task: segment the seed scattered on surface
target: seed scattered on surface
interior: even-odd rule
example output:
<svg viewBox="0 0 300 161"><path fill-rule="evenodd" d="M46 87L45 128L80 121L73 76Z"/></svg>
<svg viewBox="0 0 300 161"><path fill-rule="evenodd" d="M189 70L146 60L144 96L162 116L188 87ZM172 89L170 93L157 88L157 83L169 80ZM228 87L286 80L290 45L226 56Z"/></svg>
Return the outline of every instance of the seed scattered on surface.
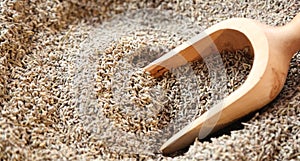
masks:
<svg viewBox="0 0 300 161"><path fill-rule="evenodd" d="M143 60L138 57L132 58L128 55L136 56L148 51L158 57L170 49L175 47L200 30L195 25L205 28L231 17L245 17L254 18L272 25L282 25L290 21L299 10L300 6L298 1L219 1L134 1L126 0L121 3L116 1L87 1L77 0L55 1L0 1L0 147L0 160L107 160L111 159L122 160L130 159L145 160L263 160L300 160L300 150L299 95L299 67L300 53L296 54L292 60L287 80L282 92L275 101L268 105L256 116L244 124L244 128L214 139L210 142L195 142L185 154L171 158L152 153L157 141L162 141L158 136L164 128L176 130L211 107L213 100L219 100L235 90L243 83L251 67L251 58L245 57L246 51L224 51L221 55L225 66L226 76L216 80L226 79L226 88L221 88L223 96L214 93L220 86L211 87L212 83L206 78L214 78L215 74L208 72L209 63L195 62L178 69L178 73L182 71L195 71L195 78L190 80L192 87L181 86L181 79L186 81L186 77L179 77L174 70L160 79L153 79L139 69L151 60L140 62L135 60ZM110 32L129 22L120 15L118 21L111 21L111 17L135 11L141 8L155 8L165 13L165 17L171 16L173 20L161 18L161 13L151 19L144 19L139 13L129 19L137 19L138 25L125 26L124 32ZM122 65L136 64L136 68L129 75L126 86L119 87L115 68L122 69ZM113 93L118 91L128 94L126 98L136 95L130 99L133 108L120 103ZM95 44L88 34L96 30L102 39ZM86 58L80 50L98 54L96 57ZM152 26L144 30L126 32L141 26ZM95 79L78 79L80 74L84 74ZM189 91L199 95L198 99L191 99ZM95 113L106 114L104 118L93 117ZM190 118L175 119L181 115L190 114ZM87 49L82 47L83 41L90 45ZM141 111L140 116L133 117L137 110ZM146 147L153 144L149 149L139 149L136 147ZM123 35L109 42L117 34ZM100 44L104 47L101 50L95 47ZM183 17L189 17L190 21L183 21ZM191 90L195 85L200 91ZM120 126L119 131L110 128ZM76 63L81 63L86 66L76 66ZM125 151L136 152L136 154L125 153ZM97 30L100 25L104 32ZM138 152L149 151L146 155ZM97 97L93 96L93 89L96 93ZM92 125L94 121L101 124ZM111 147L109 143L118 144ZM171 32L177 30L177 35ZM84 87L84 83L91 83ZM145 110L148 117L144 117ZM151 14L151 9L146 12ZM136 132L135 136L130 134Z"/></svg>

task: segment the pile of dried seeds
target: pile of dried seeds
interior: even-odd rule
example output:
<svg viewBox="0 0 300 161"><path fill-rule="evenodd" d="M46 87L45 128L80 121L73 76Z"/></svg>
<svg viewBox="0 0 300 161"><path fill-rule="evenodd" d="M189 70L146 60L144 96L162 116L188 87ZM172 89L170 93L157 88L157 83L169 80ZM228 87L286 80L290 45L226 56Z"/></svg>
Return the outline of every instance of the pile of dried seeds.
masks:
<svg viewBox="0 0 300 161"><path fill-rule="evenodd" d="M300 152L300 123L299 92L299 67L300 53L296 54L291 63L291 68L285 86L278 98L259 112L261 114L244 123L244 129L234 131L229 135L213 138L211 142L202 142L196 141L189 151L181 156L170 158L148 153L143 155L139 153L145 147L155 141L163 141L156 138L130 136L124 129L106 136L99 136L97 131L106 131L115 126L117 122L113 123L109 118L97 121L101 125L88 125L86 119L100 119L91 117L85 118L86 114L98 112L109 113L111 108L101 111L101 102L104 98L99 95L99 83L88 78L100 78L96 74L98 62L87 68L89 61L80 63L86 65L82 68L77 63L85 56L80 54L83 48L81 44L89 38L89 34L99 28L120 29L120 25L130 23L127 19L116 26L107 19L117 14L135 11L142 8L155 8L162 11L170 11L190 18L194 25L206 28L217 22L233 17L250 17L272 25L286 24L299 11L300 5L297 0L289 1L262 1L258 2L240 1L176 1L168 0L160 2L152 1L121 1L123 2L97 0L93 1L80 0L52 1L13 1L5 0L0 3L0 112L0 158L4 160L23 160L104 159L112 158L119 159L133 158L138 159L186 160L190 159L239 160L298 160ZM225 92L230 93L243 82L251 66L247 65L243 66L237 65L244 68L237 79L230 77L233 71L228 66L227 73L230 81ZM163 50L173 48L182 42L181 37L187 33L174 35L172 43L160 39L160 46ZM162 31L166 24L153 23L155 31L158 35L166 33ZM101 41L104 47L115 46L123 39L116 37L116 41L106 42ZM209 99L202 97L202 105L199 111L199 115L211 106L206 105ZM238 61L248 62L252 61L242 54L242 59L234 53L227 54L229 58L237 56ZM103 53L104 49L99 49L86 42L90 45L91 53ZM84 80L95 84L77 89ZM136 151L137 154L119 153L126 146L130 152ZM134 36L132 32L119 33L121 37ZM111 149L105 141L121 145ZM122 145L124 139L137 141L127 145ZM144 19L137 14L135 18L143 24ZM198 64L199 71L205 71L205 65ZM90 70L79 74L78 70L85 68ZM156 126L147 130L154 131L162 127ZM166 75L165 81L171 81L172 76ZM181 18L174 16L174 21L182 22ZM87 79L80 80L82 74L87 74ZM124 26L128 31L135 26ZM92 93L94 88L98 97L94 97ZM173 31L177 28L172 27L165 30ZM148 81L152 83L147 76L141 75ZM135 101L139 102L142 97L136 97ZM164 80L154 80L158 84ZM138 72L131 75L141 76ZM122 48L117 52L122 52L126 48ZM108 30L104 30L107 34L111 34ZM143 90L140 94L148 94ZM130 127L138 127L137 123ZM109 82L102 82L108 86ZM186 93L180 89L181 94ZM98 60L103 59L98 55ZM152 147L148 149L151 153ZM116 62L124 61L120 59ZM120 140L116 142L118 136Z"/></svg>
<svg viewBox="0 0 300 161"><path fill-rule="evenodd" d="M149 30L146 35L139 32L134 32L134 38L130 36L121 39L118 43L114 43L100 54L101 56L99 67L97 70L98 75L97 80L99 88L97 95L105 116L115 123L115 126L124 131L144 135L161 138L159 143L155 144L148 140L149 143L158 147L175 132L179 130L206 111L233 91L244 82L251 68L252 63L252 59L247 49L213 54L209 57L205 58L205 62L201 61L197 61L166 73L161 78L155 79L143 71L143 67L167 51L159 46L151 47L156 43L168 38L168 42L174 41L171 36L163 33L158 34L153 38L153 31ZM211 79L213 73L218 80ZM206 64L209 64L210 70ZM148 46L142 45L147 43Z"/></svg>

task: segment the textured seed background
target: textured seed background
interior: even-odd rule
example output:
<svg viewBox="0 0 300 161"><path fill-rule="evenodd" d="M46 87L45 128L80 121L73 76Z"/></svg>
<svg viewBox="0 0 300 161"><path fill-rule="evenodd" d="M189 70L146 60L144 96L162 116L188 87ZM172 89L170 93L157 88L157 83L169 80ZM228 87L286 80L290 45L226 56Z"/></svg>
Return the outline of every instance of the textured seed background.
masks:
<svg viewBox="0 0 300 161"><path fill-rule="evenodd" d="M112 87L120 87L117 75L112 77L111 73L122 73L122 70L128 69L132 71L128 83L151 87L153 82L161 86L153 93L168 90L168 82L153 80L129 65L134 59L125 56L130 54L137 55L146 52L157 54L163 53L181 43L198 31L226 19L233 17L244 17L253 18L271 25L282 25L291 20L299 10L300 2L296 0L288 1L245 1L241 0L219 1L109 1L88 1L84 0L48 1L40 0L30 1L0 1L0 156L1 160L43 160L118 159L207 160L300 160L300 85L300 53L295 54L291 62L291 68L284 88L279 96L271 103L258 112L252 119L243 123L244 127L229 134L213 138L211 142L204 142L196 141L186 153L172 158L154 154L157 141L161 141L168 136L164 136L160 139L161 129L169 123L168 117L172 117L180 108L167 109L160 119L155 115L156 111L149 113L150 120L129 117L136 109L122 110L125 105L111 106L119 98L110 96L117 92L127 92L133 89L138 89L139 95L131 101L140 108L145 104L156 104L146 96L151 95L153 91L142 90L129 84L130 90L123 88L116 89ZM156 98L169 105L181 104L174 91L180 91L182 96L185 92L176 84L176 79L168 96L180 103L164 98ZM244 81L244 76L248 71L241 71L237 80L232 80L228 85L227 93ZM231 60L239 59L246 64L251 60L247 58L235 57L245 51L228 54ZM209 107L210 102L200 102L204 108L199 107L199 114ZM201 64L194 67L200 69L195 71L205 71L205 66ZM150 10L140 10L137 9L149 8L162 11L158 13ZM151 19L143 18L156 13L158 17ZM173 20L164 21L158 18L173 18ZM172 75L166 75L167 80L172 80ZM104 120L96 114L107 116ZM201 73L195 72L202 79ZM150 122L151 126L144 126ZM233 74L228 70L228 75ZM131 132L136 135L127 134ZM141 63L137 67L145 64Z"/></svg>

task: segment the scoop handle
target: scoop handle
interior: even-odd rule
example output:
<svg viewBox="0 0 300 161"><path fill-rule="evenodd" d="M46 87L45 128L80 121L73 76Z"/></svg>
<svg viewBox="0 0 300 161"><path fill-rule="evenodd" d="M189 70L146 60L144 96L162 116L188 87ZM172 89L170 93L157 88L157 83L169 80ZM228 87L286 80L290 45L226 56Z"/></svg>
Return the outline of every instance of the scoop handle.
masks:
<svg viewBox="0 0 300 161"><path fill-rule="evenodd" d="M271 27L273 28L268 27L266 32L269 36L270 42L272 41L275 48L279 48L282 52L280 53L285 54L287 54L288 59L290 60L296 52L300 50L300 13L298 13L293 19L293 20L284 26L276 27Z"/></svg>
<svg viewBox="0 0 300 161"><path fill-rule="evenodd" d="M298 13L293 19L291 22L286 25L287 32L287 36L288 35L290 40L293 40L298 42L298 46L299 44L300 46L299 41L300 43L300 13ZM299 46L298 47L298 49L300 49Z"/></svg>

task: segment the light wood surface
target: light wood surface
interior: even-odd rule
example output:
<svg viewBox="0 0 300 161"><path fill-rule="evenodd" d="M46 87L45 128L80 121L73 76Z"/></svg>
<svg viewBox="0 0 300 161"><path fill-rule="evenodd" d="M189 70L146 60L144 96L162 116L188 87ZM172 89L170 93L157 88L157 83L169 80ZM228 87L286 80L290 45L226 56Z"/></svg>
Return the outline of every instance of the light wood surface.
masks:
<svg viewBox="0 0 300 161"><path fill-rule="evenodd" d="M182 65L188 62L205 57L216 49L220 52L224 50L231 50L242 49L246 47L250 47L250 53L254 55L254 60L252 68L248 77L244 84L226 98L220 103L213 107L205 113L174 135L166 142L162 145L161 150L163 154L169 154L186 147L193 143L196 137L203 138L209 134L250 113L259 109L273 100L280 92L285 82L287 75L291 58L300 48L300 14L298 14L291 22L284 26L280 27L271 27L251 19L237 18L227 20L217 24L209 28L199 35L194 37L185 43L179 46L165 55L146 66L144 70L151 73L155 77L161 76L164 72Z"/></svg>

